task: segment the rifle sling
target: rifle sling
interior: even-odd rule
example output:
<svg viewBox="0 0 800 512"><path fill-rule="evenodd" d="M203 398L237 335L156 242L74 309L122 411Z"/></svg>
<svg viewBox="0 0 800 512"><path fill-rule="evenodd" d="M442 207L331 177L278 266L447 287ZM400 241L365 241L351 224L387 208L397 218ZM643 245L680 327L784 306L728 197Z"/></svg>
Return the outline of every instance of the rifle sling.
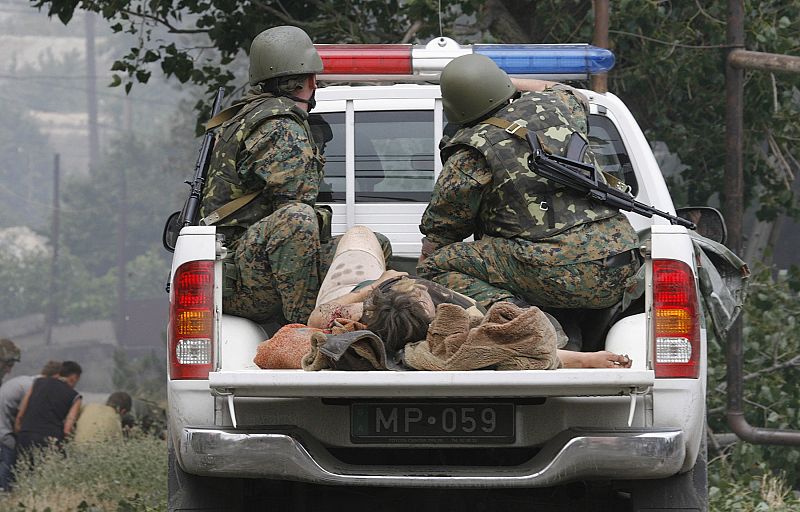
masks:
<svg viewBox="0 0 800 512"><path fill-rule="evenodd" d="M216 224L250 203L261 191L257 191L239 197L225 204L200 220L200 225L210 226Z"/></svg>
<svg viewBox="0 0 800 512"><path fill-rule="evenodd" d="M212 117L205 125L206 131L209 131L220 126L227 121L231 119L244 107L245 103L239 103L225 109L220 112Z"/></svg>

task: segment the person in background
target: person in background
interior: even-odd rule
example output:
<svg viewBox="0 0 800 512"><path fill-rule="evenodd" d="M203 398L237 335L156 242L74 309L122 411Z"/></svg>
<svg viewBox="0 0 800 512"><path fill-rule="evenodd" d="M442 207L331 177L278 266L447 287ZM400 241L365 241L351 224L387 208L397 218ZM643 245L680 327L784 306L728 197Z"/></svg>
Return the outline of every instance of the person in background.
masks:
<svg viewBox="0 0 800 512"><path fill-rule="evenodd" d="M123 436L123 419L132 408L132 400L129 394L121 391L110 394L105 404L94 403L86 404L82 409L75 426L75 433L73 441L77 443L86 443L121 440Z"/></svg>
<svg viewBox="0 0 800 512"><path fill-rule="evenodd" d="M166 425L167 421L165 408L153 401L140 398L133 398L132 403L131 410L122 417L123 432L127 434L131 429L136 428L140 430L144 433L152 435L161 439L166 439Z"/></svg>
<svg viewBox="0 0 800 512"><path fill-rule="evenodd" d="M16 462L17 450L17 444L14 429L15 421L21 401L36 379L44 377L55 377L59 373L62 363L61 361L49 361L42 369L38 376L17 376L5 382L0 388L0 489L8 490L12 481L12 472Z"/></svg>
<svg viewBox="0 0 800 512"><path fill-rule="evenodd" d="M58 445L72 433L81 405L81 395L74 389L81 377L82 370L79 364L73 361L63 361L58 378L37 379L22 400L15 422L15 430L17 434L18 450L23 451L38 447L47 446L53 439Z"/></svg>
<svg viewBox="0 0 800 512"><path fill-rule="evenodd" d="M12 370L14 366L20 359L20 350L12 340L5 338L0 339L0 381Z"/></svg>

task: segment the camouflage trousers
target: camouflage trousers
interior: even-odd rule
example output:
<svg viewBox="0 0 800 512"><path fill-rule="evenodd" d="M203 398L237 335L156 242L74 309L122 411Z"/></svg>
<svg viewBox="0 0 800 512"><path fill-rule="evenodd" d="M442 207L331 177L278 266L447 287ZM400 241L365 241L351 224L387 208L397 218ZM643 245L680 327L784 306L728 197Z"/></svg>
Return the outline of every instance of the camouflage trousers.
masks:
<svg viewBox="0 0 800 512"><path fill-rule="evenodd" d="M518 243L509 239L486 237L473 242L458 242L439 248L416 268L419 275L474 299L487 309L495 302L519 297L529 304L547 308L596 309L609 307L621 300L626 287L633 284L632 279L639 265L636 261L614 268L606 266L603 261L592 261L556 266L536 263L532 258L524 262L515 256L519 250Z"/></svg>
<svg viewBox="0 0 800 512"><path fill-rule="evenodd" d="M317 218L313 208L303 203L292 203L283 206L268 216L251 225L237 241L232 256L232 261L237 275L231 291L223 295L223 309L225 313L244 317L259 323L273 322L305 323L314 308L320 285L331 264L340 236L321 243ZM385 236L376 233L387 259L391 256L391 246Z"/></svg>

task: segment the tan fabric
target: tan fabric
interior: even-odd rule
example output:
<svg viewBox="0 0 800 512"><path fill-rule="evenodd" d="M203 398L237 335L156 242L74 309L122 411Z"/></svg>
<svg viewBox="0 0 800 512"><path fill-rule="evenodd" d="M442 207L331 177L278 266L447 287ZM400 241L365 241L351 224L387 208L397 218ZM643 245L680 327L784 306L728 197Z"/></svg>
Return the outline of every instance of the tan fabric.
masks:
<svg viewBox="0 0 800 512"><path fill-rule="evenodd" d="M74 441L76 443L86 443L121 440L123 436L120 416L113 407L107 405L95 403L91 403L83 406L79 417L76 423Z"/></svg>
<svg viewBox="0 0 800 512"><path fill-rule="evenodd" d="M327 342L327 338L325 334L321 332L317 332L312 335L311 340L311 350L302 358L302 369L308 371L318 371L329 368L330 366L328 359L319 351L319 347Z"/></svg>
<svg viewBox="0 0 800 512"><path fill-rule="evenodd" d="M282 327L269 339L260 343L253 361L260 369L301 369L303 356L311 350L311 337L313 333L322 331L320 329L312 328L302 324L289 324Z"/></svg>
<svg viewBox="0 0 800 512"><path fill-rule="evenodd" d="M377 238L371 230L364 226L355 226L347 231L340 240L329 270L323 281L318 294L316 305L325 304L351 292L355 286L364 281L378 279L386 269L382 248Z"/></svg>
<svg viewBox="0 0 800 512"><path fill-rule="evenodd" d="M329 359L319 352L319 347L327 341L327 333L335 335L367 329L366 325L354 320L342 318L336 319L332 328L328 331L317 330L319 334L311 336L310 343L310 347L306 354L301 358L301 366L304 370L311 371L316 371L331 367ZM363 357L367 357L361 354L361 352L355 351ZM374 360L370 360L371 365Z"/></svg>
<svg viewBox="0 0 800 512"><path fill-rule="evenodd" d="M483 369L510 370L555 369L560 365L556 350L556 332L548 318L536 307L522 309L511 303L502 302L492 305L481 323L476 327L470 328L470 318L467 312L459 306L451 304L440 304L425 340L405 345L405 364L419 370L430 370L449 371Z"/></svg>

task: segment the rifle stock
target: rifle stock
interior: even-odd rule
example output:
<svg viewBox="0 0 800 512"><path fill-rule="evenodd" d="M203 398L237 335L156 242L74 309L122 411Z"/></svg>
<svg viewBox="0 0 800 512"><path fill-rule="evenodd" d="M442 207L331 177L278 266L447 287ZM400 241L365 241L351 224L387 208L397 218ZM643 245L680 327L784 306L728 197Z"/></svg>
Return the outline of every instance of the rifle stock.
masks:
<svg viewBox="0 0 800 512"><path fill-rule="evenodd" d="M673 224L681 225L692 230L696 229L696 225L690 221L659 210L636 200L628 194L606 184L598 179L596 169L592 165L562 157L547 154L542 149L534 132L527 132L527 142L531 148L531 155L529 159L529 167L539 175L572 189L585 194L594 201L605 203L614 208L635 213L650 218L655 215L667 219Z"/></svg>

